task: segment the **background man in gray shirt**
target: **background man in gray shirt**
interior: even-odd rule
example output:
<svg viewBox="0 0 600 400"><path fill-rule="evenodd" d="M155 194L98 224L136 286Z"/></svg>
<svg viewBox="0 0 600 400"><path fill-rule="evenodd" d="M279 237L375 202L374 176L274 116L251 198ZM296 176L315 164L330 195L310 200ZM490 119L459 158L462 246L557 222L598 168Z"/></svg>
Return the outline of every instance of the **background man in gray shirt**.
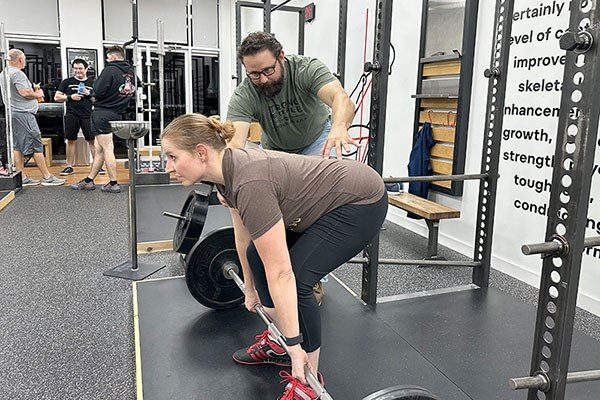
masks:
<svg viewBox="0 0 600 400"><path fill-rule="evenodd" d="M38 99L44 96L42 89L33 90L32 84L27 77L21 70L25 68L26 62L25 54L20 50L12 48L9 52L9 66L0 75L0 79L4 103L7 104L5 89L5 74L8 73L9 82L11 113L13 132L13 151L16 170L22 172L23 186L29 186L41 184L45 186L56 186L63 185L65 180L59 179L50 173L46 166L40 130L35 115L38 110ZM24 174L24 156L32 156L43 177L41 181L33 179Z"/></svg>

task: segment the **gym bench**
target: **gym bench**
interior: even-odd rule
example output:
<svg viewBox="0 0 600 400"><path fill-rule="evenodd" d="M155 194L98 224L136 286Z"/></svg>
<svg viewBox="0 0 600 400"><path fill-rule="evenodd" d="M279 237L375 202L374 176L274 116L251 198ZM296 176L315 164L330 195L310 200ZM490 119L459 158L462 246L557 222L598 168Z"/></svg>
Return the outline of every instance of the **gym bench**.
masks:
<svg viewBox="0 0 600 400"><path fill-rule="evenodd" d="M428 247L426 259L439 259L437 254L439 227L439 221L445 219L460 218L460 211L451 208L409 193L401 193L396 195L389 195L388 200L389 204L422 217L426 220L428 231Z"/></svg>

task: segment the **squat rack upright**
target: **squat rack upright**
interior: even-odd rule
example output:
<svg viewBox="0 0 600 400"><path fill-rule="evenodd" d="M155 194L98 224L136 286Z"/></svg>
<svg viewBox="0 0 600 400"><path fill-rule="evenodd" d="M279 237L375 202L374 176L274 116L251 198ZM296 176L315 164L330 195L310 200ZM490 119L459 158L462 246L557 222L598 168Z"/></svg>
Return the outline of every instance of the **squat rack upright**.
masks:
<svg viewBox="0 0 600 400"><path fill-rule="evenodd" d="M545 243L522 246L523 254L542 254L543 260L530 373L530 377L510 379L512 389L529 389L527 400L564 400L567 383L600 380L600 370L568 373L570 355L583 251L587 248L600 245L600 237L585 237L600 112L600 105L597 95L600 91L600 10L597 0L580 0L572 4L569 28L560 39L560 48L567 51L559 116L555 157L545 239Z"/></svg>
<svg viewBox="0 0 600 400"><path fill-rule="evenodd" d="M473 268L472 283L480 287L488 287L491 262L491 254L498 173L508 61L510 32L512 25L513 2L508 0L498 0L496 4L494 33L490 66L483 75L489 79L484 141L482 149L481 172L477 174L470 174L446 176L397 178L384 178L386 182L428 181L441 180L479 180L480 184L473 260L462 264ZM392 22L392 0L378 0L377 5L375 27L374 57L372 71L371 111L368 156L368 164L382 175L389 62L390 41ZM378 259L379 238L377 238L365 249L362 259L351 260L363 264L361 299L371 307L375 307L377 300L377 278L378 264L407 264L409 260L392 260ZM457 262L427 260L427 265L457 265Z"/></svg>

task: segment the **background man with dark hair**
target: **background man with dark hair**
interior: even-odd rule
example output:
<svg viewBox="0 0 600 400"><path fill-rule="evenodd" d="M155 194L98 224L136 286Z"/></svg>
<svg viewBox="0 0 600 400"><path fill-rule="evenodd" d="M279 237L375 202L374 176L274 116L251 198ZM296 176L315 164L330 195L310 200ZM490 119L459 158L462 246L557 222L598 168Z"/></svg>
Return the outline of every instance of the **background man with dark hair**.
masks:
<svg viewBox="0 0 600 400"><path fill-rule="evenodd" d="M117 181L116 161L114 153L113 136L109 121L123 120L123 115L136 91L134 71L129 62L124 60L125 53L123 48L119 46L113 46L107 50L107 62L103 70L94 83L92 95L95 99L94 108L91 115L91 131L95 135L96 155L88 177L75 184L71 185L72 190L94 190L95 186L93 180L99 172L104 162L111 181L102 187L102 191L110 193L117 193L121 191Z"/></svg>
<svg viewBox="0 0 600 400"><path fill-rule="evenodd" d="M350 138L347 130L354 118L354 105L339 82L322 62L314 58L297 55L285 55L281 45L272 34L263 32L253 32L244 39L238 51L238 57L245 67L247 78L235 89L229 104L227 119L233 122L236 129L236 135L230 146L243 147L248 134L251 120L258 120L263 130L261 143L264 148L308 155L319 155L329 157L332 149L336 150L337 157L341 159L342 147L347 144L358 146L358 143Z"/></svg>
<svg viewBox="0 0 600 400"><path fill-rule="evenodd" d="M76 59L72 61L73 76L62 81L53 99L58 102L66 102L66 113L64 117L64 134L67 141L66 150L66 167L61 171L60 175L68 175L74 172L73 165L77 138L80 128L88 144L93 157L95 154L95 143L94 136L91 131L90 122L90 118L92 111L92 103L91 94L93 79L87 77L88 63L84 60L80 59Z"/></svg>

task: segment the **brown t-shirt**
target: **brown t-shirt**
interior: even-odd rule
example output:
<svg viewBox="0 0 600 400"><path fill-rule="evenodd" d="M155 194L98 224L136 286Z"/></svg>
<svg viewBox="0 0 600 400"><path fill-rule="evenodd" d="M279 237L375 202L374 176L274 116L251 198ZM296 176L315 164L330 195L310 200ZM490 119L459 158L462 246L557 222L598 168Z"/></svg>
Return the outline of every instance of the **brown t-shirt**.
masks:
<svg viewBox="0 0 600 400"><path fill-rule="evenodd" d="M373 169L366 165L353 160L324 159L317 156L308 156L258 149L233 149L227 148L224 154L222 168L225 184L216 186L229 205L239 211L243 222L253 240L259 238L271 228L282 218L286 229L296 232L303 232L323 215L343 205L350 204L371 204L381 199L385 192L385 187L382 179Z"/></svg>

